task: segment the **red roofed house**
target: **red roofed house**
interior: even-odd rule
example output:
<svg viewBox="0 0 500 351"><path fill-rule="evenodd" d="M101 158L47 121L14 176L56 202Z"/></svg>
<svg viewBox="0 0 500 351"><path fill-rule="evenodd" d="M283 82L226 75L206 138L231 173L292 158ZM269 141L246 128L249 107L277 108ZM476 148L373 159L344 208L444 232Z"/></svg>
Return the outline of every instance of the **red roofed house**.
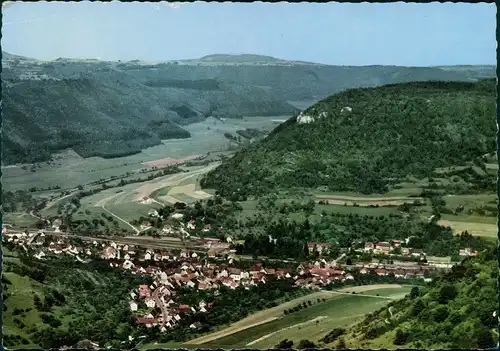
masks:
<svg viewBox="0 0 500 351"><path fill-rule="evenodd" d="M149 328L155 325L156 325L156 319L150 315L149 315L145 317L138 317L136 320L137 323L140 324L144 325Z"/></svg>
<svg viewBox="0 0 500 351"><path fill-rule="evenodd" d="M392 240L392 242L395 247L399 247L401 245L401 241L399 240Z"/></svg>
<svg viewBox="0 0 500 351"><path fill-rule="evenodd" d="M149 297L151 294L150 290L148 286L144 284L145 285L140 285L139 289L139 293L141 297Z"/></svg>
<svg viewBox="0 0 500 351"><path fill-rule="evenodd" d="M183 313L187 312L192 308L188 305L182 304L180 305L179 306L179 312Z"/></svg>

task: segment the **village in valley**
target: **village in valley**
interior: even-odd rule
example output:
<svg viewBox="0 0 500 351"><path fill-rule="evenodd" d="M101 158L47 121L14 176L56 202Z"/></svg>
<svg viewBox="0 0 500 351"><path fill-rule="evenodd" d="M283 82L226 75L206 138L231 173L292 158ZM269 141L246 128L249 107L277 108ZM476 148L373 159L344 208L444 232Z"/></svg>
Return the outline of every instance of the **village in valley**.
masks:
<svg viewBox="0 0 500 351"><path fill-rule="evenodd" d="M343 249L340 257L332 259L327 256L332 244L326 243L307 243L311 260L301 263L282 260L255 260L242 264L250 259L236 254L235 244L229 235L226 239L190 237L190 247L163 249L152 248L146 243L128 244L121 238L114 240L103 238L79 237L65 234L58 230L51 232L42 229L33 233L12 231L3 226L3 240L23 250L40 261L62 255L69 256L84 264L92 260L106 260L112 268L126 270L139 277L144 277L145 281L130 293L129 300L130 309L136 317L136 323L149 328L157 326L163 333L177 324L189 313L191 321L195 315L206 313L214 305L201 299L195 304L189 305L178 302L177 293L181 287L193 289L197 291L210 290L217 294L222 285L232 290L242 286L246 289L276 279L291 279L296 286L312 290L333 289L337 286L360 285L362 277L370 275L389 282L404 282L413 283L418 280L429 282L438 271L451 269L453 263L428 261L424 251L407 247L400 239L383 242L365 242L363 247L355 249ZM183 226L177 229L165 224L164 234L188 233ZM470 249L462 249L459 254L463 256L475 256L477 252ZM356 259L365 253L378 257L368 260ZM196 330L203 326L196 320L188 326ZM186 225L187 230L195 228L192 221ZM206 226L202 231L208 231L210 227ZM270 241L277 241L269 236Z"/></svg>

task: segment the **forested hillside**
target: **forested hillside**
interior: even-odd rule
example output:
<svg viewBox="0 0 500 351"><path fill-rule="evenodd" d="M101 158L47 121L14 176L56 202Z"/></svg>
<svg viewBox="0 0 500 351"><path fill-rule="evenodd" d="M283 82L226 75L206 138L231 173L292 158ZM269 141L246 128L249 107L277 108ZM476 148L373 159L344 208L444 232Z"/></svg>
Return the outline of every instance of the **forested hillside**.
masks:
<svg viewBox="0 0 500 351"><path fill-rule="evenodd" d="M419 82L391 85L376 88L352 89L326 98L275 128L267 138L246 148L208 174L202 182L203 187L217 189L221 194L241 196L266 194L271 191L286 188L313 188L324 186L333 191L352 191L364 193L384 193L389 185L408 175L428 178L436 168L463 164L472 160L480 167L484 167L482 156L496 149L495 104L495 80L483 80L476 83L456 82Z"/></svg>
<svg viewBox="0 0 500 351"><path fill-rule="evenodd" d="M199 121L209 116L239 119L243 116L268 116L291 115L298 111L287 101L308 101L317 100L344 89L418 80L468 80L485 74L483 69L478 73L472 68L465 70L385 66L351 67L321 65L312 63L288 61L257 55L211 55L199 60L146 64L138 61L124 62L106 62L94 60L78 60L58 59L54 61L39 61L3 52L2 62L3 114L3 165L48 160L52 152L71 147L83 157L93 156L114 157L140 152L143 148L159 144L161 139L190 137L181 126Z"/></svg>
<svg viewBox="0 0 500 351"><path fill-rule="evenodd" d="M292 114L297 110L285 101L276 99L257 88L216 83L213 90L204 89L204 82L177 81L165 86L149 86L141 83L131 76L113 69L90 74L77 74L74 78L40 79L9 79L3 81L3 164L48 160L52 152L66 148L73 148L80 156L87 157L93 156L114 157L136 153L145 148L159 144L162 139L187 138L191 135L181 126L212 116L227 118L256 115L275 115Z"/></svg>
<svg viewBox="0 0 500 351"><path fill-rule="evenodd" d="M340 332L336 331L337 336L326 340L331 346L339 342L347 348L377 348L381 345L391 344L401 348L419 348L423 349L456 348L480 349L496 347L498 336L498 322L493 313L498 310L497 284L498 276L497 250L489 250L476 257L468 257L459 265L453 267L451 271L422 288L414 287L411 293L404 299L392 302L387 306L368 316L359 324L348 330L339 339Z"/></svg>

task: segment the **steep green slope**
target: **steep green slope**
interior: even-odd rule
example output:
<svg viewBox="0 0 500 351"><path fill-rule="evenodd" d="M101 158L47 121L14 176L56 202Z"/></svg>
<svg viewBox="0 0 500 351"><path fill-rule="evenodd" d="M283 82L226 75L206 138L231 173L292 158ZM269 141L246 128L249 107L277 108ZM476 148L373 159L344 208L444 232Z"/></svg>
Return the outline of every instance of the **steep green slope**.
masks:
<svg viewBox="0 0 500 351"><path fill-rule="evenodd" d="M185 138L190 136L188 132L175 124L168 117L167 111L161 111L161 107L166 108L165 104L155 107L154 94L149 100L139 98L130 94L134 86L130 84L101 84L91 79L65 79L58 81L51 80L37 81L28 80L11 81L3 86L3 120L4 164L22 161L26 162L47 159L51 151L72 147L81 155L85 157L97 155L110 156L139 152L142 148L158 144L161 138L170 138L174 137ZM152 128L147 124L155 120L164 122L161 128Z"/></svg>
<svg viewBox="0 0 500 351"><path fill-rule="evenodd" d="M265 194L273 190L296 187L309 188L325 186L334 191L355 191L364 193L385 192L388 185L409 174L419 177L428 176L435 168L462 164L475 159L496 148L495 107L495 80L484 80L476 83L454 82L422 82L392 85L375 88L347 90L321 101L280 125L265 139L239 152L216 169L207 174L202 183L203 188L216 188L221 194L241 196Z"/></svg>
<svg viewBox="0 0 500 351"><path fill-rule="evenodd" d="M10 348L56 348L64 345L71 346L84 339L91 339L101 344L110 343L119 348L120 341L125 340L134 332L134 320L128 304L128 293L140 283L151 283L150 279L145 280L131 275L124 271L110 268L108 262L95 260L88 263L78 263L72 258L49 258L43 261L25 256L23 252L8 250L4 255L2 276L3 298L3 344Z"/></svg>
<svg viewBox="0 0 500 351"><path fill-rule="evenodd" d="M210 115L230 118L245 115L270 115L292 114L297 110L289 104L266 95L261 89L222 85L215 91L192 90L175 87L148 87L138 82L133 78L120 72L108 71L76 78L66 78L58 80L22 80L14 79L3 82L3 164L47 160L51 152L70 147L83 157L98 156L113 157L136 153L143 149L160 143L162 139L191 137L189 133L180 126L201 120Z"/></svg>
<svg viewBox="0 0 500 351"><path fill-rule="evenodd" d="M497 319L493 314L498 308L497 285L498 276L497 253L490 250L477 257L465 259L460 265L454 266L452 270L420 289L415 288L405 299L394 302L367 317L360 323L348 330L343 337L346 348L420 348L425 349L448 348L487 348L496 346L498 335L493 331L498 329ZM329 339L328 344L333 345L341 341Z"/></svg>

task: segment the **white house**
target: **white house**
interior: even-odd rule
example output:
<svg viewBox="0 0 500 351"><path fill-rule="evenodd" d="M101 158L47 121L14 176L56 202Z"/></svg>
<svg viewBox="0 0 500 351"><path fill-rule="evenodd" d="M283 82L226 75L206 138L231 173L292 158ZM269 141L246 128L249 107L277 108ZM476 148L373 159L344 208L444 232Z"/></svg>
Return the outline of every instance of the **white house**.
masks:
<svg viewBox="0 0 500 351"><path fill-rule="evenodd" d="M43 259L43 258L45 255L46 254L42 251L41 251L37 254L33 256L38 259Z"/></svg>
<svg viewBox="0 0 500 351"><path fill-rule="evenodd" d="M152 298L146 298L145 301L146 306L149 308L154 308L156 305L155 300Z"/></svg>
<svg viewBox="0 0 500 351"><path fill-rule="evenodd" d="M137 311L138 309L138 305L135 301L131 300L133 301L129 301L131 302L129 303L131 311Z"/></svg>
<svg viewBox="0 0 500 351"><path fill-rule="evenodd" d="M185 216L181 213L176 213L171 216L173 219L181 219Z"/></svg>
<svg viewBox="0 0 500 351"><path fill-rule="evenodd" d="M134 267L135 266L131 261L127 260L125 260L122 265L123 268L128 270Z"/></svg>

